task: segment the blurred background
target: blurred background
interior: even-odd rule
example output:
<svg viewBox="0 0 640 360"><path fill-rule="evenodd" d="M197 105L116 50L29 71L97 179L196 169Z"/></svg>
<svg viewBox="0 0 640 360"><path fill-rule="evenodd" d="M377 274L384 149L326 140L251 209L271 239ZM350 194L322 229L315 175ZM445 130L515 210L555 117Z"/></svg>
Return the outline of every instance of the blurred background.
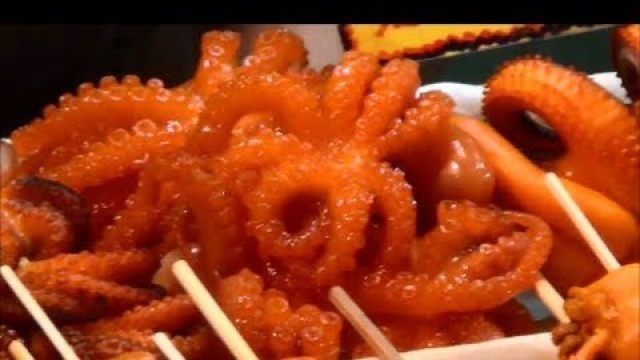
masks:
<svg viewBox="0 0 640 360"><path fill-rule="evenodd" d="M0 26L0 61L2 65L0 95L1 102L0 113L1 136L6 136L15 128L30 121L40 114L45 105L56 102L59 96L66 92L74 92L78 85L88 81L95 82L105 75L121 76L134 73L144 79L155 77L162 79L170 87L186 81L192 74L198 61L200 37L203 32L215 29L225 29L242 32L244 42L242 52L246 53L260 30L275 26L287 26L303 38L309 51L310 65L318 69L339 60L346 43L339 24L267 24L255 25L233 24L200 24L196 25L50 25L32 26L12 25ZM556 62L574 65L577 69L590 73L612 70L609 52L610 28L604 27L576 34L556 36L550 39L540 39L452 56L421 59L421 74L424 82L454 81L480 84L504 61L523 54L534 53L552 57Z"/></svg>

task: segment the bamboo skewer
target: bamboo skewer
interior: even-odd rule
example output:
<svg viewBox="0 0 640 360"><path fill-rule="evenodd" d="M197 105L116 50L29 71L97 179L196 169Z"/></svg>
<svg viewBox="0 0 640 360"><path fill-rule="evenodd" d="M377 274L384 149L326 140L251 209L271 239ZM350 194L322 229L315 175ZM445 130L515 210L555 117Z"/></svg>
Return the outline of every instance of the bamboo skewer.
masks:
<svg viewBox="0 0 640 360"><path fill-rule="evenodd" d="M363 338L381 360L401 360L402 358L396 349L384 335L341 287L335 286L329 290L329 299L332 303L352 325L355 329Z"/></svg>
<svg viewBox="0 0 640 360"><path fill-rule="evenodd" d="M547 173L544 180L545 184L568 215L593 252L609 273L610 272L620 268L620 264L611 252L603 240L577 204L573 199L559 179L554 173Z"/></svg>
<svg viewBox="0 0 640 360"><path fill-rule="evenodd" d="M80 360L68 342L67 342L48 316L16 275L14 271L7 265L0 266L0 274L19 300L28 311L62 357L65 360Z"/></svg>
<svg viewBox="0 0 640 360"><path fill-rule="evenodd" d="M170 339L166 334L167 333L159 332L153 335L152 339L156 345L158 347L168 360L186 360L184 357L175 346Z"/></svg>
<svg viewBox="0 0 640 360"><path fill-rule="evenodd" d="M206 288L198 278L186 261L182 260L178 260L172 266L172 270L177 279L194 302L214 330L223 341L236 359L241 360L260 360L259 359L236 328L231 321L226 315Z"/></svg>
<svg viewBox="0 0 640 360"><path fill-rule="evenodd" d="M535 291L538 296L560 323L569 323L570 319L564 309L564 299L542 274L538 274L539 277L535 284Z"/></svg>
<svg viewBox="0 0 640 360"><path fill-rule="evenodd" d="M8 347L9 352L15 360L36 360L20 340L13 340Z"/></svg>

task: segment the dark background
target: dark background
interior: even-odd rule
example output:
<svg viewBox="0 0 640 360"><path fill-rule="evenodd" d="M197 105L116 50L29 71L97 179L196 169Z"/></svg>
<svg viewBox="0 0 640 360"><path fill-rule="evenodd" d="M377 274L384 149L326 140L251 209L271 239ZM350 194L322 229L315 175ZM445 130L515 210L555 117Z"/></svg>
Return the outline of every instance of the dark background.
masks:
<svg viewBox="0 0 640 360"><path fill-rule="evenodd" d="M95 82L105 75L114 75L118 77L128 74L135 74L144 79L157 77L165 81L166 86L177 85L189 78L195 69L199 54L200 35L207 30L236 27L227 24L203 24L199 25L147 25L143 26L123 25L84 25L0 26L0 100L0 136L6 136L14 129L38 116L46 104L55 103L60 95L66 92L74 92L78 85L87 81ZM591 73L612 70L609 52L610 28L576 35L561 36L556 39L534 41L451 57L422 61L421 66L423 82L451 81L481 84L506 60L525 54L536 53L551 57L559 63L575 66L579 70Z"/></svg>

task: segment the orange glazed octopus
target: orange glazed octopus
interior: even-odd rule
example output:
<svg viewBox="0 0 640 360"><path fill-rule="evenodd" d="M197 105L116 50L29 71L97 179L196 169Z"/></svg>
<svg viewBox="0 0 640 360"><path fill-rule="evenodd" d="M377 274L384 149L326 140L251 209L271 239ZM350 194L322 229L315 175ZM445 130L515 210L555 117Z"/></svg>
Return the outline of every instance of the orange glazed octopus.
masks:
<svg viewBox="0 0 640 360"><path fill-rule="evenodd" d="M565 303L566 312L571 319L571 323L560 325L553 330L553 340L559 346L561 359L582 360L602 359L619 360L636 359L640 357L640 348L637 341L640 336L640 325L638 320L640 316L640 266L636 263L623 267L608 274L603 278L584 288L574 288L570 290L569 297Z"/></svg>
<svg viewBox="0 0 640 360"><path fill-rule="evenodd" d="M542 171L488 125L453 114L454 102L443 92L416 93L420 84L417 62L399 58L382 65L372 56L348 51L339 64L317 71L307 67L307 52L300 38L288 30L274 29L262 33L248 56L237 62L241 37L231 32L210 32L202 36L201 57L192 78L169 90L157 79L144 83L135 76L103 78L98 86L84 85L44 111L42 118L13 132L10 142L0 144L1 155L12 160L2 171L0 262L11 266L53 319L82 359L160 358L150 334L165 331L186 359L232 358L171 274L170 267L176 259L186 259L255 352L263 359L303 357L332 360L371 353L326 299L329 287L342 285L401 350L471 343L532 331L528 320L506 321L503 314L514 314L515 296L532 287L544 265L551 278L569 286L598 274L588 265L572 269L584 252L572 225L541 186ZM610 175L600 180L581 170L567 184L619 258L632 259L639 226L628 193L637 174L630 168L637 159L629 112L582 77L542 60L526 60L506 66L490 81L485 107L491 123L506 134L517 128L513 114L529 109L547 117L570 147L564 158L546 163L549 168L567 169L584 164L584 156L598 156L599 166L610 160ZM569 101L550 102L537 97L530 108L528 91L555 82L538 78L543 69L570 82L603 112L619 123L587 146L578 146L563 125L570 110L586 123L588 115ZM38 359L56 359L56 352L6 286L0 282L0 357L8 339L23 338ZM611 178L619 178L623 191L613 187ZM601 153L610 143L617 151ZM606 128L605 120L594 130Z"/></svg>

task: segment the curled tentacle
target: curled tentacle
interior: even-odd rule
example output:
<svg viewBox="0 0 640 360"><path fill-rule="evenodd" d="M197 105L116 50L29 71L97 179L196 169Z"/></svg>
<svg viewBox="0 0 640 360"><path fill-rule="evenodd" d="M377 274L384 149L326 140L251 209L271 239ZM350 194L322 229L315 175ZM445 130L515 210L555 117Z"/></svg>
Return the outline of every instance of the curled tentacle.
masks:
<svg viewBox="0 0 640 360"><path fill-rule="evenodd" d="M561 158L547 161L545 166L570 179L602 192L635 213L640 213L640 137L640 125L621 102L584 75L538 58L513 61L507 64L487 82L483 110L490 123L508 139L527 150L544 141L552 148L556 142L535 133L521 118L525 111L533 112L542 117L553 129L566 149Z"/></svg>
<svg viewBox="0 0 640 360"><path fill-rule="evenodd" d="M216 153L226 149L229 143L229 134L236 123L242 116L251 113L260 112L272 114L277 124L285 132L294 134L304 141L319 143L326 141L328 132L321 118L320 105L315 94L301 84L276 73L263 74L259 73L246 73L238 76L235 81L228 83L221 87L220 91L212 95L207 102L207 109L202 115L197 132L191 137L190 150L200 153ZM252 99L248 103L245 99Z"/></svg>
<svg viewBox="0 0 640 360"><path fill-rule="evenodd" d="M476 119L456 116L451 119L454 125L474 138L483 151L496 176L496 193L498 201L502 205L539 216L551 226L554 232L554 247L545 267L545 274L554 285L562 291L566 291L570 286L589 284L603 274L603 270L592 252L587 246L571 221L544 184L544 172L532 163L496 131L485 123ZM599 193L569 180L563 179L563 183L582 210L620 262L633 262L638 257L640 226L632 214L613 201Z"/></svg>
<svg viewBox="0 0 640 360"><path fill-rule="evenodd" d="M258 240L260 254L264 259L275 258L308 261L316 256L316 252L325 247L317 263L317 279L322 283L334 278L343 271L353 269L356 265L354 257L355 252L364 245L364 233L373 197L362 180L348 170L352 164L324 159L310 156L298 160L285 163L265 173L259 186L249 194L245 202L250 214L248 229Z"/></svg>
<svg viewBox="0 0 640 360"><path fill-rule="evenodd" d="M302 40L299 36L287 29L275 28L277 29L269 29L261 32L255 41L252 53L244 59L243 65L243 70L247 70L265 73L276 72L284 73L291 68L304 68L307 64L307 51Z"/></svg>
<svg viewBox="0 0 640 360"><path fill-rule="evenodd" d="M88 231L88 212L81 198L71 190L60 184L35 177L18 178L1 190L0 208L2 213L0 219L4 228L2 232L2 248L10 251L9 259L16 256L25 256L35 259L44 259L60 253L74 251L87 239ZM15 253L17 244L19 251Z"/></svg>
<svg viewBox="0 0 640 360"><path fill-rule="evenodd" d="M543 221L533 216L507 211L498 213L494 210L479 208L469 203L442 202L439 208L439 226L418 242L415 263L416 273L405 272L395 273L382 269L355 281L353 293L362 307L375 313L390 314L409 314L423 316L452 312L484 311L504 303L520 292L532 286L536 280L536 274L542 266L551 248L551 231Z"/></svg>

